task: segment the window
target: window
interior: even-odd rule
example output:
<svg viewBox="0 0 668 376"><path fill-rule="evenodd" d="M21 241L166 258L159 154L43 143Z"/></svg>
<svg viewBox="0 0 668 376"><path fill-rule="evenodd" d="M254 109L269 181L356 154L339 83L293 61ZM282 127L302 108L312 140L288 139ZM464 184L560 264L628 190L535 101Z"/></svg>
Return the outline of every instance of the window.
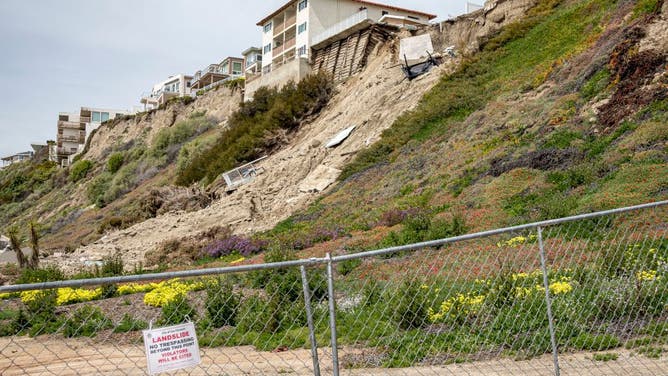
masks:
<svg viewBox="0 0 668 376"><path fill-rule="evenodd" d="M103 122L108 121L110 117L108 112L102 112L101 115L101 121L99 122Z"/></svg>
<svg viewBox="0 0 668 376"><path fill-rule="evenodd" d="M301 56L306 55L307 53L307 49L306 45L302 46L298 49L298 55Z"/></svg>
<svg viewBox="0 0 668 376"><path fill-rule="evenodd" d="M383 15L388 15L389 13L389 12L384 10L380 13Z"/></svg>
<svg viewBox="0 0 668 376"><path fill-rule="evenodd" d="M221 72L224 74L229 74L229 63L227 62L225 62L222 66Z"/></svg>
<svg viewBox="0 0 668 376"><path fill-rule="evenodd" d="M298 34L300 34L306 31L307 27L307 22L304 22L298 26Z"/></svg>
<svg viewBox="0 0 668 376"><path fill-rule="evenodd" d="M92 115L92 122L98 122L99 124L100 120L101 116L100 117L100 112L93 112Z"/></svg>
<svg viewBox="0 0 668 376"><path fill-rule="evenodd" d="M256 55L256 61L262 61L262 55L258 55L260 54Z"/></svg>
<svg viewBox="0 0 668 376"><path fill-rule="evenodd" d="M298 10L301 11L308 7L308 1L306 0L300 0L298 4Z"/></svg>
<svg viewBox="0 0 668 376"><path fill-rule="evenodd" d="M265 55L266 54L268 53L271 52L271 43L266 45L265 45L263 49Z"/></svg>
<svg viewBox="0 0 668 376"><path fill-rule="evenodd" d="M242 73L242 63L240 62L233 62L232 67L232 73L233 75L237 75Z"/></svg>
<svg viewBox="0 0 668 376"><path fill-rule="evenodd" d="M263 28L265 34L266 33L267 33L271 31L272 29L272 22L267 22L269 23L265 24Z"/></svg>
<svg viewBox="0 0 668 376"><path fill-rule="evenodd" d="M177 82L176 84L175 91L178 92L179 92L180 88L180 82Z"/></svg>
<svg viewBox="0 0 668 376"><path fill-rule="evenodd" d="M419 17L411 16L409 16L411 15L407 16L407 18L415 20L419 20Z"/></svg>

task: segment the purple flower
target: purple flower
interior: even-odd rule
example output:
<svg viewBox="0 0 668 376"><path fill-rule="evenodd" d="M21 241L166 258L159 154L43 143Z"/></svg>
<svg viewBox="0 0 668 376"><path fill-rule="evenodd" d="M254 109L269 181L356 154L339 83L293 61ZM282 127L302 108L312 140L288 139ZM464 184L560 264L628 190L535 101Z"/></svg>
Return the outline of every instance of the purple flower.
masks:
<svg viewBox="0 0 668 376"><path fill-rule="evenodd" d="M219 257L237 253L245 257L261 252L267 245L267 241L253 240L235 235L221 240L217 240L205 247L202 251L202 253L211 257Z"/></svg>

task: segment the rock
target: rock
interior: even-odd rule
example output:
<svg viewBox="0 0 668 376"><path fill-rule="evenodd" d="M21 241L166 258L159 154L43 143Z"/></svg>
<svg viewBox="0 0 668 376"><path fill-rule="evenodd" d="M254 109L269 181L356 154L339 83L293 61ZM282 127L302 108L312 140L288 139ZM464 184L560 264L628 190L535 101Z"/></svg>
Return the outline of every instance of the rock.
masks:
<svg viewBox="0 0 668 376"><path fill-rule="evenodd" d="M505 14L503 13L493 13L495 14L490 14L489 19L491 21L495 23L500 23L504 21L505 19Z"/></svg>

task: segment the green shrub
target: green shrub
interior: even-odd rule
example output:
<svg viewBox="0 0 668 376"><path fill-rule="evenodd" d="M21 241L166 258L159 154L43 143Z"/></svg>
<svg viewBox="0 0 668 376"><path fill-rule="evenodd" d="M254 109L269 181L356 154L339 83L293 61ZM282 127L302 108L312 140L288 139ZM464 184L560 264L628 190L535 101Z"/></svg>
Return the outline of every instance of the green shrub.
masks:
<svg viewBox="0 0 668 376"><path fill-rule="evenodd" d="M580 350L601 351L619 347L621 344L620 340L615 335L605 334L594 335L594 334L584 333L573 338L569 341L569 345L575 349Z"/></svg>
<svg viewBox="0 0 668 376"><path fill-rule="evenodd" d="M236 324L236 319L241 299L240 294L233 293L233 285L227 281L223 280L219 278L216 283L212 283L207 286L207 297L205 305L209 320L214 327L233 326Z"/></svg>
<svg viewBox="0 0 668 376"><path fill-rule="evenodd" d="M345 276L349 274L362 264L362 260L360 259L351 259L339 263L337 266L337 270L341 275Z"/></svg>
<svg viewBox="0 0 668 376"><path fill-rule="evenodd" d="M16 284L24 284L45 282L60 281L65 280L65 276L63 272L55 265L48 265L41 268L33 269L22 269L21 274L17 279Z"/></svg>
<svg viewBox="0 0 668 376"><path fill-rule="evenodd" d="M277 307L275 303L257 296L250 296L241 302L237 319L237 328L241 333L248 332L265 332L272 333L277 331L279 327L279 316L277 311Z"/></svg>
<svg viewBox="0 0 668 376"><path fill-rule="evenodd" d="M660 9L660 7L663 2L658 0L640 0L635 4L633 11L633 16L636 17L646 14L657 13Z"/></svg>
<svg viewBox="0 0 668 376"><path fill-rule="evenodd" d="M107 170L112 174L116 173L122 166L125 160L124 158L124 154L119 152L115 153L113 153L109 158L107 162Z"/></svg>
<svg viewBox="0 0 668 376"><path fill-rule="evenodd" d="M62 330L65 337L77 337L81 336L90 337L94 337L98 331L113 327L113 323L107 318L104 315L99 307L84 305L73 312L72 316L66 319L63 324Z"/></svg>
<svg viewBox="0 0 668 376"><path fill-rule="evenodd" d="M196 316L196 310L191 306L186 297L181 295L163 306L160 319L158 320L159 325L175 325L183 323L189 320L194 320Z"/></svg>
<svg viewBox="0 0 668 376"><path fill-rule="evenodd" d="M146 329L149 325L144 321L135 319L130 315L126 313L124 315L119 323L113 330L114 333L124 333L132 331L136 331Z"/></svg>
<svg viewBox="0 0 668 376"><path fill-rule="evenodd" d="M73 164L70 169L70 173L69 177L71 182L77 182L86 177L88 173L93 167L93 162L86 160L80 160Z"/></svg>
<svg viewBox="0 0 668 376"><path fill-rule="evenodd" d="M391 304L392 310L392 316L394 320L401 328L406 329L420 328L428 323L428 310L430 307L426 294L421 290L418 283L407 281L393 291Z"/></svg>
<svg viewBox="0 0 668 376"><path fill-rule="evenodd" d="M308 76L297 84L287 83L280 91L276 89L261 88L255 92L253 100L242 104L241 108L230 117L228 128L222 132L210 148L192 157L186 167L182 168L177 176L176 183L184 186L201 181L205 178L211 183L222 173L244 163L258 158L279 146L280 138L275 136L285 130L290 131L296 129L305 118L319 112L328 102L334 90L331 78L324 73L319 73Z"/></svg>

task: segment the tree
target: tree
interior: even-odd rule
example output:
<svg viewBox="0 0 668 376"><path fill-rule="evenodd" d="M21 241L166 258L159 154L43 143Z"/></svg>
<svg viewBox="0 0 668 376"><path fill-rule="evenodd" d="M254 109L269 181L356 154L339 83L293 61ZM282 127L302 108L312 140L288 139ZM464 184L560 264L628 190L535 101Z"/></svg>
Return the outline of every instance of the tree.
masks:
<svg viewBox="0 0 668 376"><path fill-rule="evenodd" d="M17 260L20 268L22 269L27 266L27 261L23 252L21 248L23 241L19 234L19 230L17 226L13 226L8 229L8 234L10 241L11 246L16 254Z"/></svg>
<svg viewBox="0 0 668 376"><path fill-rule="evenodd" d="M37 269L39 266L39 225L34 221L30 221L29 225L30 231L30 242L32 250L32 254L27 266L32 269Z"/></svg>

